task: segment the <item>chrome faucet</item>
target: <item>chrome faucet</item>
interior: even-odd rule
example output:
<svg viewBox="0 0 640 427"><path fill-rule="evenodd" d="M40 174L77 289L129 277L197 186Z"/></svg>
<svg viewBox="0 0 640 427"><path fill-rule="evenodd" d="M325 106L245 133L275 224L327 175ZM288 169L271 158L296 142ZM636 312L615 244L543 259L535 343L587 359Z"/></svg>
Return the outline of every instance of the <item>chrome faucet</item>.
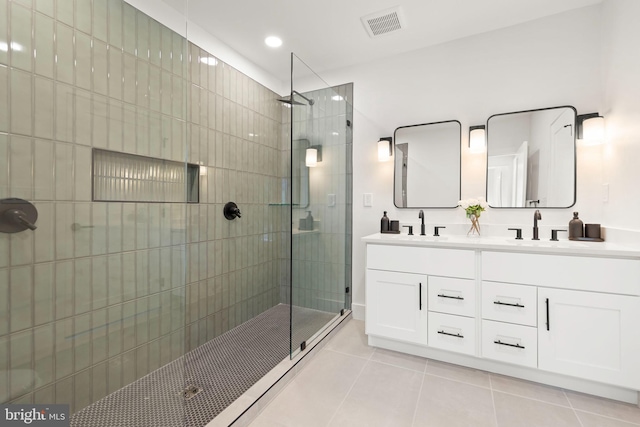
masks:
<svg viewBox="0 0 640 427"><path fill-rule="evenodd" d="M421 218L421 231L420 235L422 236L426 236L425 229L424 214L423 210L420 210L418 216L420 220Z"/></svg>
<svg viewBox="0 0 640 427"><path fill-rule="evenodd" d="M533 240L539 240L538 220L541 220L542 218L541 214L539 210L536 210L534 213L533 235L532 241Z"/></svg>

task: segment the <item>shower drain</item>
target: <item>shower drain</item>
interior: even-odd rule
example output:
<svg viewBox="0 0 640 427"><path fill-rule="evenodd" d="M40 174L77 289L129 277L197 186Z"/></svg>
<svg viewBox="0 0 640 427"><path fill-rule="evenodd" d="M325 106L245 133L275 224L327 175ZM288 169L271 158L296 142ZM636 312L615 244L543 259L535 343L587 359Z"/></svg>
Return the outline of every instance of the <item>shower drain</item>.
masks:
<svg viewBox="0 0 640 427"><path fill-rule="evenodd" d="M202 391L202 388L192 385L186 387L182 393L183 399L188 400L192 398Z"/></svg>

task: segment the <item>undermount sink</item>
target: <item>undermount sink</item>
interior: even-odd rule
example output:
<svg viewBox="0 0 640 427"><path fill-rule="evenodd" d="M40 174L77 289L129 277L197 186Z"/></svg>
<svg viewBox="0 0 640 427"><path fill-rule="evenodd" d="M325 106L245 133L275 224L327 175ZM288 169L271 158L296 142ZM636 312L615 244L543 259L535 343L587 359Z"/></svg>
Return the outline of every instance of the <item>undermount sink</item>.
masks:
<svg viewBox="0 0 640 427"><path fill-rule="evenodd" d="M448 240L448 237L444 236L415 236L417 237L421 240L432 241L441 241Z"/></svg>
<svg viewBox="0 0 640 427"><path fill-rule="evenodd" d="M542 247L559 248L585 248L590 246L587 243L571 241L562 240L558 241L542 240L518 240L511 238L513 239L506 239L506 242L513 245L522 246Z"/></svg>
<svg viewBox="0 0 640 427"><path fill-rule="evenodd" d="M443 241L449 239L445 236L421 236L418 234L411 235L405 234L385 234L385 236L389 236L391 238L406 241Z"/></svg>

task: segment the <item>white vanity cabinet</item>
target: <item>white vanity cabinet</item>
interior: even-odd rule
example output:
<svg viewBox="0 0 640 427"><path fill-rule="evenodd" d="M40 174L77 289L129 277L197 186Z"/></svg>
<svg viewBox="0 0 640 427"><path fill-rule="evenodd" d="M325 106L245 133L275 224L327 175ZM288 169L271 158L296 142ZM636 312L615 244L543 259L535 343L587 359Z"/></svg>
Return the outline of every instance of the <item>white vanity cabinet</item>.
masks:
<svg viewBox="0 0 640 427"><path fill-rule="evenodd" d="M473 279L475 272L475 255L473 251L380 245L367 245L366 297L366 334L412 343L427 344L431 338L433 343L447 349L472 353L475 346L475 329L472 318L475 314L474 284ZM431 301L427 292L441 293L439 305ZM431 331L428 326L430 320L439 329ZM459 312L466 313L471 317L458 318ZM439 308L440 313L428 311L433 307Z"/></svg>
<svg viewBox="0 0 640 427"><path fill-rule="evenodd" d="M494 239L454 239L417 243L414 237L390 237L376 235L367 237L365 310L366 332L371 345L531 380L629 402L637 402L640 389L640 251L621 249L615 245L577 246L575 251L553 248L548 252L539 247L504 243Z"/></svg>
<svg viewBox="0 0 640 427"><path fill-rule="evenodd" d="M531 289L531 293L537 292L537 369L640 390L640 282L640 261L628 259L610 259L604 258L496 252L487 251L482 253L482 278L502 282L496 285L506 293L509 288Z"/></svg>
<svg viewBox="0 0 640 427"><path fill-rule="evenodd" d="M640 390L640 297L560 289L538 288L538 317L540 321L538 332L538 365L540 369Z"/></svg>

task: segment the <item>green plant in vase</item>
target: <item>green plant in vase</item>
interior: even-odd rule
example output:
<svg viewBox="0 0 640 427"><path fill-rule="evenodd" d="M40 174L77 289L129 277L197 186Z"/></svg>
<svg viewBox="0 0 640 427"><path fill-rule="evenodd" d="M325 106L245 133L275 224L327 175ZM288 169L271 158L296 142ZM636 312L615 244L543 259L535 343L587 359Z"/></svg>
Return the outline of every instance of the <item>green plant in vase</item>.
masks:
<svg viewBox="0 0 640 427"><path fill-rule="evenodd" d="M482 213L486 208L488 206L486 201L482 198L470 198L470 199L459 200L458 206L462 207L465 210L467 218L471 219L471 226L467 234L468 235L480 235L480 226L479 219Z"/></svg>

